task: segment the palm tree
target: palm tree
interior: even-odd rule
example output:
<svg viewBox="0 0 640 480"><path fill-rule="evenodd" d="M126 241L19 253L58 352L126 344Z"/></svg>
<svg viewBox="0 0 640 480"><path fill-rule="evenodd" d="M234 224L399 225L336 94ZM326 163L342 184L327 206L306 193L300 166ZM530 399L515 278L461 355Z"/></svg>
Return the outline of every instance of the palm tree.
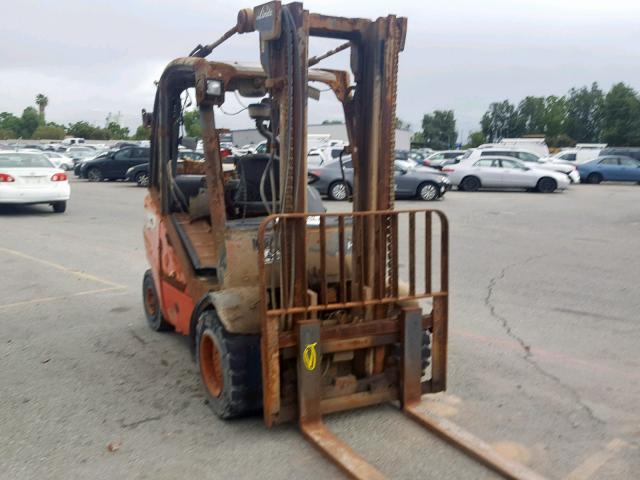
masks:
<svg viewBox="0 0 640 480"><path fill-rule="evenodd" d="M45 110L48 105L48 97L43 94L39 94L36 96L35 103L38 105L40 118L43 123L45 119Z"/></svg>

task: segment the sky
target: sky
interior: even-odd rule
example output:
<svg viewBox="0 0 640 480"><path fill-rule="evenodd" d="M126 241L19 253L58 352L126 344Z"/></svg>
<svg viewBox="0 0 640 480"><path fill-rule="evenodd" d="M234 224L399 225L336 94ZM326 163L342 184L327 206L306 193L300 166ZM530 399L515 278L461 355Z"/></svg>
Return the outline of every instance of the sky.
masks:
<svg viewBox="0 0 640 480"><path fill-rule="evenodd" d="M507 99L515 103L527 95L563 95L571 88L598 82L605 90L620 80L640 91L640 2L633 0L452 0L444 1L316 0L304 2L309 11L332 15L374 18L392 13L408 17L407 43L400 59L397 115L418 131L423 115L437 109L454 109L461 140L478 127L480 119L491 102ZM38 92L48 96L47 120L65 124L83 119L103 126L108 115L117 116L122 124L134 130L140 123L141 108L151 109L155 91L154 82L171 59L187 55L197 43L210 43L235 24L238 9L258 5L238 1L198 0L24 0L5 3L0 21L0 110L19 115L26 106L32 105ZM258 62L258 39L256 33L235 36L213 52L208 59ZM325 94L318 103L310 100L309 123L342 117L338 102ZM246 128L252 125L247 115L218 116L217 125L229 128ZM311 39L310 55L321 53L339 43L322 39ZM348 68L348 54L344 52L319 65L331 67ZM236 99L228 96L224 111L233 112L242 108Z"/></svg>

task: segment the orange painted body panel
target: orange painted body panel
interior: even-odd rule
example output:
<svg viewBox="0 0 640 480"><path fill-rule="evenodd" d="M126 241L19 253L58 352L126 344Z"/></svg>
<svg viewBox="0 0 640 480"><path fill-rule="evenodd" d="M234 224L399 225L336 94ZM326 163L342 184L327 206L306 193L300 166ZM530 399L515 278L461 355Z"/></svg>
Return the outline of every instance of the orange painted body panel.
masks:
<svg viewBox="0 0 640 480"><path fill-rule="evenodd" d="M147 195L145 199L145 223L143 232L146 256L151 267L163 317L174 326L177 332L188 336L191 316L195 305L193 300L186 290L186 277L174 250L168 239L165 222L162 218L158 207L151 195Z"/></svg>
<svg viewBox="0 0 640 480"><path fill-rule="evenodd" d="M186 335L189 334L190 321L193 310L195 306L191 297L185 292L175 287L168 282L163 280L162 282L163 299L161 307L165 319L175 326L176 332Z"/></svg>

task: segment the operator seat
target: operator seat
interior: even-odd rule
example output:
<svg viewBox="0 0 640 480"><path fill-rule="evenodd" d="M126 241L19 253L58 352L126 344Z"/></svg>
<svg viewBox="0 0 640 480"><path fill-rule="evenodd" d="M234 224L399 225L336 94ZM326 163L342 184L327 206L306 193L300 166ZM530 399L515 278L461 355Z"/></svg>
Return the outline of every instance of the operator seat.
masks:
<svg viewBox="0 0 640 480"><path fill-rule="evenodd" d="M240 157L236 160L236 167L239 179L235 192L231 195L234 209L239 211L240 216L263 216L268 214L260 193L260 187L261 181L270 160L270 154L253 154ZM266 202L270 204L275 196L277 206L279 203L279 185L280 181L279 172L279 159L275 157L271 168L273 172L275 192L272 190L269 173L267 171L264 183L264 194Z"/></svg>

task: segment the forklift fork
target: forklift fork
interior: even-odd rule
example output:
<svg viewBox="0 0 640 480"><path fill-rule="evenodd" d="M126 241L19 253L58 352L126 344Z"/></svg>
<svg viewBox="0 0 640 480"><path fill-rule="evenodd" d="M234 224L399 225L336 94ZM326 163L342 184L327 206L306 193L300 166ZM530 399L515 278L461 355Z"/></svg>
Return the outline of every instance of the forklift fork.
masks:
<svg viewBox="0 0 640 480"><path fill-rule="evenodd" d="M410 418L440 438L506 479L521 480L543 480L541 476L523 465L501 456L489 445L452 422L419 410L422 392L421 380L421 365L422 317L420 308L403 308L402 323L402 358L401 397L402 411ZM321 362L320 322L316 320L299 322L298 331L298 378L299 426L305 438L348 475L356 479L382 479L386 477L328 429L322 421L320 409L321 387L321 373L318 366Z"/></svg>

